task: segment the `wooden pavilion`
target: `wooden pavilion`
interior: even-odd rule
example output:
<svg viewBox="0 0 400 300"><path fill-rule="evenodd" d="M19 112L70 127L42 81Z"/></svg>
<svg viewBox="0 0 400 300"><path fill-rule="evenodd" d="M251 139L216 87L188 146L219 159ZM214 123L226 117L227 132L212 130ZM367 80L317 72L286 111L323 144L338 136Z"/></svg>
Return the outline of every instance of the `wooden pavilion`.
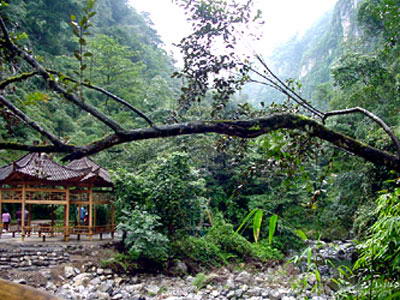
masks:
<svg viewBox="0 0 400 300"><path fill-rule="evenodd" d="M46 153L31 153L10 164L0 168L0 212L2 212L2 205L8 203L20 205L20 217L13 231L22 233L20 238L24 239L26 235L37 233L45 239L46 234L64 234L64 240L68 240L70 235L76 234L79 240L81 234L91 236L95 234L109 233L113 236L115 228L115 215L113 203L113 185L108 172L87 157L70 162L66 167L56 163ZM53 222L45 224L32 224L28 211L31 205L62 205L64 209L64 222L59 226ZM107 205L109 214L106 220L106 224L96 225L96 206ZM77 217L74 222L70 224L70 211L74 207ZM81 210L86 212L87 222L82 223L80 219Z"/></svg>

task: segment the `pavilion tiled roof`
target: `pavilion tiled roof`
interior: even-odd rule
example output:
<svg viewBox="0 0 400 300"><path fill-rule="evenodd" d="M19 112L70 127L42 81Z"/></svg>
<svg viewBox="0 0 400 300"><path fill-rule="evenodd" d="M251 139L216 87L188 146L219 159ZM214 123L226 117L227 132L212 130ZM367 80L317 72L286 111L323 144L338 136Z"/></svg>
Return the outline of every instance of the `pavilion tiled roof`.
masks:
<svg viewBox="0 0 400 300"><path fill-rule="evenodd" d="M91 171L83 178L81 180L82 183L91 183L95 186L105 186L112 187L113 185L110 175L107 170L103 168L98 165L93 161L87 157L82 158L71 162L66 167L76 170L83 170L90 169Z"/></svg>
<svg viewBox="0 0 400 300"><path fill-rule="evenodd" d="M81 169L74 169L60 165L55 162L45 153L29 153L18 160L4 167L0 168L0 184L13 184L25 182L29 182L50 185L72 185L79 184L83 178L91 172L91 168Z"/></svg>

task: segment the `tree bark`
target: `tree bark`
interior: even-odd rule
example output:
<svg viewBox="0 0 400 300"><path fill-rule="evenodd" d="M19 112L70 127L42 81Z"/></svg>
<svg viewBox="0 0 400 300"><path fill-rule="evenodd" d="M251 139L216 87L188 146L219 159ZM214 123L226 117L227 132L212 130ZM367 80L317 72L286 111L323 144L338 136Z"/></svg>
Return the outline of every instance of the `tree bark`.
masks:
<svg viewBox="0 0 400 300"><path fill-rule="evenodd" d="M150 139L171 137L183 135L214 133L244 138L253 138L281 129L287 129L291 130L296 129L307 133L313 137L317 137L366 160L377 165L384 166L391 170L400 171L400 160L397 156L363 143L352 138L332 130L313 119L300 115L284 113L282 114L274 114L263 118L247 120L233 120L197 121L147 128L134 129L123 133L115 133L105 137L93 143L82 146L75 146L69 145L65 147L55 145L47 146L39 146L10 143L4 143L0 144L0 149L10 149L40 152L52 152L67 153L63 160L71 160L94 154L117 145L135 141Z"/></svg>

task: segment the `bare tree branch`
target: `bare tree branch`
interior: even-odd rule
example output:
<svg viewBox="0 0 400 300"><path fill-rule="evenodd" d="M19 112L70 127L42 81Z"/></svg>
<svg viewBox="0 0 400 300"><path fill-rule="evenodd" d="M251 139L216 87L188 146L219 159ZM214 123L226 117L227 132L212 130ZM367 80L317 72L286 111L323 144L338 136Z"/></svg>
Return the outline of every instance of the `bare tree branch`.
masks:
<svg viewBox="0 0 400 300"><path fill-rule="evenodd" d="M325 113L323 119L323 123L325 123L326 119L333 116L338 115L342 115L356 113L361 113L365 115L371 119L379 125L389 136L397 149L398 156L400 159L400 141L388 125L380 118L371 112L363 108L359 107L358 107L346 109L341 110L337 110Z"/></svg>
<svg viewBox="0 0 400 300"><path fill-rule="evenodd" d="M13 83L22 81L38 74L38 72L26 72L28 73L24 73L14 76L10 77L0 82L0 90L1 90L5 89L8 85Z"/></svg>
<svg viewBox="0 0 400 300"><path fill-rule="evenodd" d="M111 98L117 102L127 107L138 115L142 118L152 127L154 126L154 125L153 121L149 118L141 111L123 99L100 87L87 83L83 82L82 85L90 89L92 89L98 91ZM75 83L79 83L78 81L72 78L58 72L48 70L49 73L54 74L60 76L64 79Z"/></svg>
<svg viewBox="0 0 400 300"><path fill-rule="evenodd" d="M259 83L270 87L275 89L282 93L301 106L308 111L320 117L321 119L324 115L318 111L316 111L311 107L303 103L304 102L299 100L291 94L283 87L273 80L255 69L250 67L250 70L270 83L270 84L252 79L250 79L250 81Z"/></svg>
<svg viewBox="0 0 400 300"><path fill-rule="evenodd" d="M45 137L55 145L59 147L63 147L67 145L61 142L58 138L49 132L44 129L34 121L30 119L27 115L15 106L9 101L7 99L0 95L0 103L7 107L11 112L28 125Z"/></svg>
<svg viewBox="0 0 400 300"><path fill-rule="evenodd" d="M49 88L58 93L68 100L89 113L95 117L106 125L112 129L117 133L121 133L125 131L120 125L92 106L82 101L74 95L69 93L54 81L50 75L42 65L29 54L25 51L16 46L10 38L8 31L2 18L0 16L0 28L3 33L5 40L5 44L6 48L11 52L18 55L26 61L30 66L34 68L39 75L48 83Z"/></svg>
<svg viewBox="0 0 400 300"><path fill-rule="evenodd" d="M288 91L294 95L295 96L291 96L292 100L297 99L297 101L301 102L307 109L321 118L323 117L324 113L315 108L310 104L303 98L286 84L277 76L275 75L261 57L257 53L256 56L257 60L261 63L266 70L281 86L283 90Z"/></svg>

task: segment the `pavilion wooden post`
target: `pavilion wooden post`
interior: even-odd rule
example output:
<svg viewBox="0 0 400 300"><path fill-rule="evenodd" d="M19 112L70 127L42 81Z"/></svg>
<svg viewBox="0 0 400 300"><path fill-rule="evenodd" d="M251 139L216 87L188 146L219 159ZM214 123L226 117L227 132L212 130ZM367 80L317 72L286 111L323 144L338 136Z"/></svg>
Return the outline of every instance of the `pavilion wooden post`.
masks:
<svg viewBox="0 0 400 300"><path fill-rule="evenodd" d="M0 238L3 230L3 229L4 223L3 225L2 216L2 212L3 214L2 209L2 191L0 188Z"/></svg>
<svg viewBox="0 0 400 300"><path fill-rule="evenodd" d="M28 235L29 238L31 236L32 226L31 228L32 209L32 205L30 204L28 204L28 216L27 214L28 218L27 223L29 228Z"/></svg>
<svg viewBox="0 0 400 300"><path fill-rule="evenodd" d="M97 224L96 219L96 203L94 200L93 205L93 225L95 228Z"/></svg>
<svg viewBox="0 0 400 300"><path fill-rule="evenodd" d="M2 211L2 191L0 188L0 216L3 212ZM2 230L3 223L2 218L3 217L0 217L0 222L1 226L0 226ZM1 231L0 234L1 236Z"/></svg>
<svg viewBox="0 0 400 300"><path fill-rule="evenodd" d="M77 226L81 225L81 218L80 220L81 212L81 208L80 204L78 204L76 205L77 209L77 219L76 217Z"/></svg>
<svg viewBox="0 0 400 300"><path fill-rule="evenodd" d="M67 187L65 193L66 191L66 201L64 217L64 241L68 241L69 239L69 221L70 215L69 217L70 209L70 191L69 187Z"/></svg>
<svg viewBox="0 0 400 300"><path fill-rule="evenodd" d="M21 239L24 240L25 238L25 207L26 193L25 188L26 190L26 186L24 183L22 186L22 195L21 212Z"/></svg>
<svg viewBox="0 0 400 300"><path fill-rule="evenodd" d="M113 203L111 203L111 227L112 225L111 232L111 236L113 240L114 238L115 222L115 207Z"/></svg>
<svg viewBox="0 0 400 300"><path fill-rule="evenodd" d="M89 233L90 239L92 239L93 231L93 197L93 189L91 185L89 188Z"/></svg>

